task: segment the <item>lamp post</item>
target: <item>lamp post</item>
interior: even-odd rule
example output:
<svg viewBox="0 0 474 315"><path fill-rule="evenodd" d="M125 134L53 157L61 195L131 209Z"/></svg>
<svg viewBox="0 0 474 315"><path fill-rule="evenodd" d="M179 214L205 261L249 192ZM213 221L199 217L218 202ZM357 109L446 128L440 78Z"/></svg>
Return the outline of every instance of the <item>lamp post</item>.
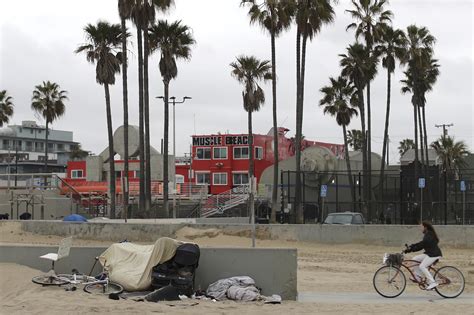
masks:
<svg viewBox="0 0 474 315"><path fill-rule="evenodd" d="M183 97L182 101L176 101L176 98L177 97L173 96L168 99L172 100L173 110L173 155L175 159L176 157L176 132L175 105L185 103L185 101L192 98L187 96ZM177 186L176 185L176 175L175 173L175 177L173 180L173 189L174 191L173 196L174 194L173 203L173 217L176 218L176 190ZM158 96L155 98L164 100L165 101L164 97L162 96ZM167 165L163 167L168 167L168 165Z"/></svg>

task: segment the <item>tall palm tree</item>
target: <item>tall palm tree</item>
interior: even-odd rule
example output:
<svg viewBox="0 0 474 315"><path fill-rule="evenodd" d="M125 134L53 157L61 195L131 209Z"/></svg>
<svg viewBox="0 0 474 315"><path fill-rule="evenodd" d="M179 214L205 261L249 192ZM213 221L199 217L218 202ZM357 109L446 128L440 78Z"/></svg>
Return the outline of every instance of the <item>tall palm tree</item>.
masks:
<svg viewBox="0 0 474 315"><path fill-rule="evenodd" d="M363 142L362 138L363 138L361 130L354 129L347 131L347 137L348 145L355 151L361 151L363 147Z"/></svg>
<svg viewBox="0 0 474 315"><path fill-rule="evenodd" d="M349 103L354 92L355 88L346 78L341 76L336 79L330 77L330 85L324 87L320 90L323 94L323 98L320 100L319 105L324 107L324 114L328 114L335 118L338 125L342 127L345 151L345 156L352 201L355 206L356 200L353 179L351 169L349 154L347 128L353 117L358 115L358 111Z"/></svg>
<svg viewBox="0 0 474 315"><path fill-rule="evenodd" d="M129 127L128 118L128 68L127 45L127 33L126 20L131 18L131 16L133 9L134 1L128 0L118 0L118 10L121 21L122 43L122 76L123 100L122 98L123 106L123 115L124 137L124 173L122 181L123 181L123 205L122 218L127 221L129 206L129 162L128 125Z"/></svg>
<svg viewBox="0 0 474 315"><path fill-rule="evenodd" d="M275 40L282 32L290 27L294 7L291 1L273 0L264 0L259 5L256 0L242 0L242 4L250 4L249 14L251 24L257 23L270 34L271 43L272 81L273 118L273 149L274 155L273 174L272 203L271 219L272 224L276 222L276 213L278 194L279 155L278 146L278 137L277 107L276 54L276 47Z"/></svg>
<svg viewBox="0 0 474 315"><path fill-rule="evenodd" d="M402 156L408 151L415 148L415 144L413 140L411 139L405 139L401 141L400 140L398 149L399 151L400 157Z"/></svg>
<svg viewBox="0 0 474 315"><path fill-rule="evenodd" d="M354 9L350 10L346 10L355 21L347 26L346 30L355 29L355 34L357 39L363 36L365 43L370 55L373 54L374 45L381 40L384 29L391 20L393 13L389 10L385 10L385 6L388 4L388 0L351 0ZM366 198L368 198L370 208L370 203L371 197L370 190L372 186L371 181L371 151L372 153L371 144L371 97L370 82L372 79L368 81L366 86L367 90L367 107L366 111L367 117L367 130L365 131L367 144L366 150L368 151L366 155L367 161L366 163L367 167L366 171L370 175L367 179L368 190L366 190Z"/></svg>
<svg viewBox="0 0 474 315"><path fill-rule="evenodd" d="M45 133L45 161L44 172L48 173L48 149L49 145L48 141L49 137L49 125L64 115L65 111L65 101L68 100L66 91L60 89L60 86L56 83L48 81L43 81L41 85L35 86L32 98L31 108L45 119L46 123ZM45 176L44 183L46 187L47 184L47 179Z"/></svg>
<svg viewBox="0 0 474 315"><path fill-rule="evenodd" d="M150 52L152 53L159 50L160 54L159 68L164 84L164 100L165 104L164 115L164 129L163 176L163 201L164 209L170 216L168 199L169 187L168 155L169 129L169 89L170 81L178 76L178 69L176 63L177 59L189 60L191 57L191 46L196 43L191 33L191 29L187 26L178 21L170 23L164 20L160 20L149 28Z"/></svg>
<svg viewBox="0 0 474 315"><path fill-rule="evenodd" d="M407 52L403 61L408 67L404 73L406 78L402 81L403 85L402 90L403 93L412 93L411 101L413 106L415 152L414 171L414 179L418 178L418 169L419 159L418 150L419 146L418 137L419 128L418 109L424 106L425 102L425 95L427 91L431 90L439 73L437 61L432 58L433 54L433 47L436 40L430 33L428 29L424 27L418 27L414 25L407 26ZM417 190L415 190L415 197L417 200Z"/></svg>
<svg viewBox="0 0 474 315"><path fill-rule="evenodd" d="M1 92L0 90L0 127L3 127L4 124L8 124L9 123L9 119L13 116L14 110L14 106L12 100L14 99L10 96L9 96L6 90L2 90Z"/></svg>
<svg viewBox="0 0 474 315"><path fill-rule="evenodd" d="M120 24L111 24L105 21L99 21L97 25L87 24L84 30L87 42L81 45L76 49L75 53L85 53L88 62L96 64L96 80L98 84L103 85L105 96L107 125L109 152L109 177L111 208L110 217L115 219L115 205L116 181L114 159L115 152L113 141L113 133L112 118L109 85L115 84L115 75L120 72L121 61L122 29Z"/></svg>
<svg viewBox="0 0 474 315"><path fill-rule="evenodd" d="M232 69L231 74L238 82L244 86L242 93L244 110L248 113L248 126L249 160L249 180L252 184L254 172L254 155L252 123L252 113L258 111L265 102L265 97L263 89L259 86L259 82L262 81L271 80L273 76L271 69L270 61L266 60L261 61L253 56L245 56L243 55L236 58L236 61L232 62L230 65ZM254 205L254 197L252 185L249 191L249 211L253 225L255 220Z"/></svg>
<svg viewBox="0 0 474 315"><path fill-rule="evenodd" d="M387 152L389 124L390 116L391 94L391 77L395 70L397 60L402 61L406 54L407 41L405 33L401 30L386 26L383 31L380 43L375 48L376 54L382 56L382 65L387 71L387 99L384 131L380 177L379 183L380 191L383 192L383 183Z"/></svg>
<svg viewBox="0 0 474 315"><path fill-rule="evenodd" d="M150 154L149 110L148 59L150 52L148 33L148 29L155 21L156 13L156 9L163 11L168 10L174 2L173 0L125 0L130 11L130 17L136 26L137 32L138 60L139 106L139 129L140 173L140 188L139 203L140 211L149 210L151 206L151 177Z"/></svg>
<svg viewBox="0 0 474 315"><path fill-rule="evenodd" d="M436 152L439 160L442 162L443 170L452 172L456 172L462 167L466 165L465 158L469 151L467 146L465 142L461 141L455 141L454 137L446 136L441 136L440 138L431 144L431 146Z"/></svg>
<svg viewBox="0 0 474 315"><path fill-rule="evenodd" d="M359 43L354 43L347 48L347 54L341 54L340 64L342 68L342 75L348 78L355 86L356 90L351 101L357 103L358 105L361 121L362 140L363 146L362 150L363 160L363 170L367 171L367 154L370 154L367 149L367 139L366 134L364 97L363 92L368 82L372 80L376 73L376 67L378 60L376 56L370 53L368 49L363 45ZM364 199L367 201L367 196L372 193L369 186L368 175L365 171L363 178Z"/></svg>
<svg viewBox="0 0 474 315"><path fill-rule="evenodd" d="M301 160L301 143L303 119L304 97L304 90L306 58L306 51L307 41L313 39L321 30L324 25L334 22L335 14L331 0L296 0L295 22L297 27L296 42L296 73L297 91L296 114L296 176L295 199L296 223L304 223L304 214L301 202Z"/></svg>

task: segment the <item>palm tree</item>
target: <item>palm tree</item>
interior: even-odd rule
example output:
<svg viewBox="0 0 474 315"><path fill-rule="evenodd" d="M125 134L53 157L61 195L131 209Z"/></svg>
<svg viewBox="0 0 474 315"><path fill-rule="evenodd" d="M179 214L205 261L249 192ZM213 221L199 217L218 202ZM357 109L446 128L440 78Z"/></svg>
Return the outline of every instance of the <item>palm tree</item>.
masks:
<svg viewBox="0 0 474 315"><path fill-rule="evenodd" d="M138 62L139 104L139 130L140 172L143 176L140 176L140 186L139 203L140 211L149 210L151 206L151 177L150 154L149 110L149 105L148 62L150 51L148 33L148 29L155 21L156 13L156 9L163 11L168 10L174 2L173 0L124 0L127 7L127 12L134 23L137 30Z"/></svg>
<svg viewBox="0 0 474 315"><path fill-rule="evenodd" d="M123 206L122 217L127 222L127 218L129 206L129 154L128 147L129 149L128 138L128 69L127 46L127 33L126 20L131 18L134 1L128 0L118 0L118 10L121 21L122 43L122 67L123 105L124 145L124 159L123 192Z"/></svg>
<svg viewBox="0 0 474 315"><path fill-rule="evenodd" d="M9 119L13 116L14 110L14 106L12 101L12 97L8 95L6 90L2 90L1 92L0 90L0 127L3 127L4 124L8 124L9 123Z"/></svg>
<svg viewBox="0 0 474 315"><path fill-rule="evenodd" d="M393 13L389 10L385 10L385 6L389 2L386 0L350 0L355 8L352 10L346 10L356 22L352 23L347 26L346 30L355 29L356 38L363 37L370 56L373 52L374 44L381 40L384 29L391 20ZM363 130L366 134L367 149L366 159L367 157L367 171L370 175L367 179L367 183L369 190L366 191L369 202L369 208L371 197L370 190L372 186L371 181L371 130L371 97L370 82L373 78L367 82L367 108L366 112L367 116L367 130Z"/></svg>
<svg viewBox="0 0 474 315"><path fill-rule="evenodd" d="M164 209L170 216L169 209L168 198L169 186L168 159L169 125L169 85L171 80L176 78L178 74L178 70L176 62L177 59L189 60L191 57L191 46L195 44L195 41L188 26L181 24L181 20L169 24L168 21L162 20L149 27L150 52L160 51L159 69L164 83L164 100L165 104L164 123L164 141L163 164L164 168L163 173L163 203Z"/></svg>
<svg viewBox="0 0 474 315"><path fill-rule="evenodd" d="M400 140L398 149L399 151L400 157L402 156L408 151L415 148L415 144L413 140L411 139L405 139L401 141Z"/></svg>
<svg viewBox="0 0 474 315"><path fill-rule="evenodd" d="M436 151L438 158L442 163L443 171L457 172L462 167L466 165L465 161L465 157L469 154L468 148L465 142L461 141L455 141L454 137L446 136L442 136L430 145Z"/></svg>
<svg viewBox="0 0 474 315"><path fill-rule="evenodd" d="M328 114L336 118L337 125L342 126L345 151L345 156L352 201L354 205L356 201L355 196L354 186L350 163L347 132L346 129L353 117L358 115L357 110L349 103L354 92L355 88L346 78L341 76L336 79L330 77L330 85L324 87L320 90L323 94L323 98L320 100L319 105L324 107L324 114Z"/></svg>
<svg viewBox="0 0 474 315"><path fill-rule="evenodd" d="M56 83L48 81L43 81L41 85L36 85L33 92L31 108L45 119L46 123L45 133L45 161L44 172L48 173L48 149L49 145L48 141L49 135L49 125L65 114L65 101L68 100L66 91L60 89L60 86ZM47 179L45 176L44 183L46 187L47 184Z"/></svg>
<svg viewBox="0 0 474 315"><path fill-rule="evenodd" d="M242 4L250 4L249 14L251 24L257 23L270 34L271 43L272 69L272 89L273 111L273 146L274 158L273 171L272 208L270 222L276 223L276 213L278 194L279 155L278 146L278 124L277 119L276 70L276 49L275 40L282 32L290 27L293 11L292 1L272 0L264 0L260 5L254 0L242 0Z"/></svg>
<svg viewBox="0 0 474 315"><path fill-rule="evenodd" d="M305 70L306 60L306 48L308 39L311 41L321 30L324 25L332 23L335 17L335 12L330 0L297 0L296 4L295 19L297 28L296 41L296 73L297 91L296 114L296 177L295 198L296 223L304 223L304 214L301 202L301 144L303 117Z"/></svg>
<svg viewBox="0 0 474 315"><path fill-rule="evenodd" d="M407 52L405 57L402 62L408 65L408 69L404 73L406 78L402 81L403 85L402 90L403 93L412 93L411 101L413 106L415 145L414 177L418 179L418 165L419 161L418 152L418 129L419 121L418 114L419 108L424 107L425 101L425 96L426 92L430 91L436 80L439 73L437 60L433 59L433 46L436 40L429 32L427 28L414 25L410 25L407 29ZM424 131L420 128L420 135ZM422 150L428 148L425 146Z"/></svg>
<svg viewBox="0 0 474 315"><path fill-rule="evenodd" d="M359 43L355 43L347 48L347 54L341 54L340 64L342 68L342 75L348 78L354 85L356 89L351 102L358 104L361 121L362 140L363 146L362 150L363 160L363 169L364 173L363 180L363 195L366 200L368 199L367 195L371 194L371 190L369 186L367 170L368 170L367 163L367 154L369 153L367 149L367 139L366 134L364 97L363 93L364 89L368 82L372 80L376 72L376 67L378 60L374 54L370 54L369 50L363 45Z"/></svg>
<svg viewBox="0 0 474 315"><path fill-rule="evenodd" d="M361 151L363 147L363 140L362 131L360 130L354 129L347 131L347 137L348 145L355 151Z"/></svg>
<svg viewBox="0 0 474 315"><path fill-rule="evenodd" d="M259 86L259 82L262 81L271 80L273 76L271 69L270 61L266 60L261 61L253 56L245 56L243 55L236 58L236 61L231 63L230 65L232 69L231 74L238 82L244 86L244 90L242 92L244 110L248 113L248 127L249 161L249 168L248 175L250 183L253 183L254 166L253 147L252 114L253 112L257 112L265 102L265 97L263 89ZM250 184L249 195L249 211L253 225L255 223L254 202L253 188Z"/></svg>
<svg viewBox="0 0 474 315"><path fill-rule="evenodd" d="M383 183L387 151L389 126L391 98L391 76L394 72L397 60L402 61L406 54L407 41L405 33L401 30L398 29L394 30L391 26L386 26L383 31L380 44L375 47L376 54L382 56L382 66L387 69L387 97L386 112L384 133L380 177L379 183L380 191L380 196L382 196L383 188Z"/></svg>
<svg viewBox="0 0 474 315"><path fill-rule="evenodd" d="M115 219L115 197L116 187L114 157L115 153L113 141L113 135L112 118L109 85L115 84L115 75L120 72L120 67L122 58L121 54L122 36L122 29L120 24L113 24L103 21L99 21L97 25L87 24L84 30L86 37L87 43L82 44L76 49L75 53L85 53L88 62L96 64L96 82L104 86L108 137L109 153L109 178L111 206L110 217Z"/></svg>
<svg viewBox="0 0 474 315"><path fill-rule="evenodd" d="M69 154L70 159L75 160L82 160L86 158L89 154L89 152L82 149L82 148L80 144L76 144L78 145L73 146Z"/></svg>

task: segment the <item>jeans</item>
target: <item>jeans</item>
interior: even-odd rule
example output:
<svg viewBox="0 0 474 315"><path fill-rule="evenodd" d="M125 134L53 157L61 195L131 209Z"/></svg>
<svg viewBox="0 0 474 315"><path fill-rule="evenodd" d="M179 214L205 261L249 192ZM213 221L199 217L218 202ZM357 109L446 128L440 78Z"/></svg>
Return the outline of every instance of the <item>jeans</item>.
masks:
<svg viewBox="0 0 474 315"><path fill-rule="evenodd" d="M436 257L429 257L429 256L425 254L421 254L412 258L412 260L419 261L420 263L419 265L414 267L414 271L416 276L420 277L424 275L428 281L428 284L431 284L435 282L435 281L432 274L430 273L428 268L437 260L441 258L440 256Z"/></svg>

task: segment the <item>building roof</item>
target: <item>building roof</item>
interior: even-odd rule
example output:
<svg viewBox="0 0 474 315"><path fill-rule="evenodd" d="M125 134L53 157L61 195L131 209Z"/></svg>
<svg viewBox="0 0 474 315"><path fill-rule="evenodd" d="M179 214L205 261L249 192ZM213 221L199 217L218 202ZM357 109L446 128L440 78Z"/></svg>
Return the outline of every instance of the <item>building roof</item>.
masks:
<svg viewBox="0 0 474 315"><path fill-rule="evenodd" d="M409 149L408 151L403 154L400 158L400 161L401 165L406 165L414 161L415 157L415 150L413 149ZM438 161L438 157L436 151L433 149L428 149L428 157L430 165L435 165L439 164ZM419 159L421 159L421 150L419 149L418 151Z"/></svg>

